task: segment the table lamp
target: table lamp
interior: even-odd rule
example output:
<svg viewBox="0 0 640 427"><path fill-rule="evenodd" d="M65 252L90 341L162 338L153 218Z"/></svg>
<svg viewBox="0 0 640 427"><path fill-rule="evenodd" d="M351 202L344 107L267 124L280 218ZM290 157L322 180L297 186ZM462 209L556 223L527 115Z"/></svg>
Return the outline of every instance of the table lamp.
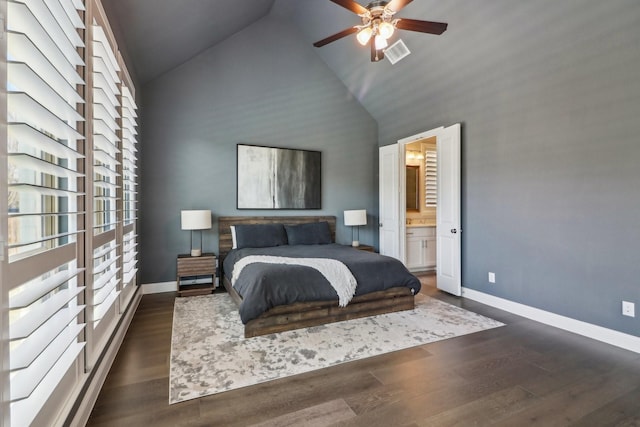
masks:
<svg viewBox="0 0 640 427"><path fill-rule="evenodd" d="M212 215L210 210L181 210L181 230L191 230L191 256L202 256L202 234L201 230L211 229L211 219ZM200 243L199 248L193 248L193 231L200 231Z"/></svg>
<svg viewBox="0 0 640 427"><path fill-rule="evenodd" d="M344 222L345 226L352 226L352 247L359 247L359 226L367 224L367 217L366 210L345 210L344 213Z"/></svg>

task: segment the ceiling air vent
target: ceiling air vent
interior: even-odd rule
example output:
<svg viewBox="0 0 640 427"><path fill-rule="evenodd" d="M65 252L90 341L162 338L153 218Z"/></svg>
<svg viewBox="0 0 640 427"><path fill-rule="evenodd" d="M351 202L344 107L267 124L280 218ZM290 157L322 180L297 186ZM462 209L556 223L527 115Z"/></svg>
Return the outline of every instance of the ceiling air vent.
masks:
<svg viewBox="0 0 640 427"><path fill-rule="evenodd" d="M387 58L393 65L411 53L408 48L402 40L403 39L399 39L399 40L387 48L384 53Z"/></svg>

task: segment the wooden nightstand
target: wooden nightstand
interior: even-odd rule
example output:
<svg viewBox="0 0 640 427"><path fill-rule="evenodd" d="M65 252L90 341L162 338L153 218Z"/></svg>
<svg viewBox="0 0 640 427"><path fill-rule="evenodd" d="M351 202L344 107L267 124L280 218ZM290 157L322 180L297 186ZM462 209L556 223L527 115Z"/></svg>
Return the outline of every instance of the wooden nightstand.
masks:
<svg viewBox="0 0 640 427"><path fill-rule="evenodd" d="M188 254L182 254L177 256L177 288L178 296L188 296L209 294L213 292L215 287L216 267L216 256L212 253L206 253L201 256L193 257ZM185 277L192 277L194 276L211 276L211 283L182 285L180 280Z"/></svg>
<svg viewBox="0 0 640 427"><path fill-rule="evenodd" d="M374 252L374 248L372 246L366 245L362 245L362 244L357 247L353 247L356 249L370 252Z"/></svg>

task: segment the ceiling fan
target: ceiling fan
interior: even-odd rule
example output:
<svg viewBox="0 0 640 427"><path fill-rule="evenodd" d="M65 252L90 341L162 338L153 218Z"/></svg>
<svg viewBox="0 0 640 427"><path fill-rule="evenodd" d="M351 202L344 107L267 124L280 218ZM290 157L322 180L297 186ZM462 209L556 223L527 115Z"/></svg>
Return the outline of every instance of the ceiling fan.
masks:
<svg viewBox="0 0 640 427"><path fill-rule="evenodd" d="M314 47L320 47L357 32L357 40L362 45L370 44L371 56L371 61L376 62L384 58L384 50L388 45L387 40L393 35L395 28L406 30L441 35L447 28L447 23L434 22L402 18L393 18L396 13L413 0L374 0L365 7L353 0L329 0L359 15L363 24L351 27L314 43Z"/></svg>

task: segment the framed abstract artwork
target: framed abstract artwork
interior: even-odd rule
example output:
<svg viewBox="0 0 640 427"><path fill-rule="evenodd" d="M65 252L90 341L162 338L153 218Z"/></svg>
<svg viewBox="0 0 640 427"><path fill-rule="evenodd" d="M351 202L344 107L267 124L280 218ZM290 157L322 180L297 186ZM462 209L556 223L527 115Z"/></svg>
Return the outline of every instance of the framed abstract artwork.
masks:
<svg viewBox="0 0 640 427"><path fill-rule="evenodd" d="M237 209L321 209L321 152L315 151L237 144Z"/></svg>

